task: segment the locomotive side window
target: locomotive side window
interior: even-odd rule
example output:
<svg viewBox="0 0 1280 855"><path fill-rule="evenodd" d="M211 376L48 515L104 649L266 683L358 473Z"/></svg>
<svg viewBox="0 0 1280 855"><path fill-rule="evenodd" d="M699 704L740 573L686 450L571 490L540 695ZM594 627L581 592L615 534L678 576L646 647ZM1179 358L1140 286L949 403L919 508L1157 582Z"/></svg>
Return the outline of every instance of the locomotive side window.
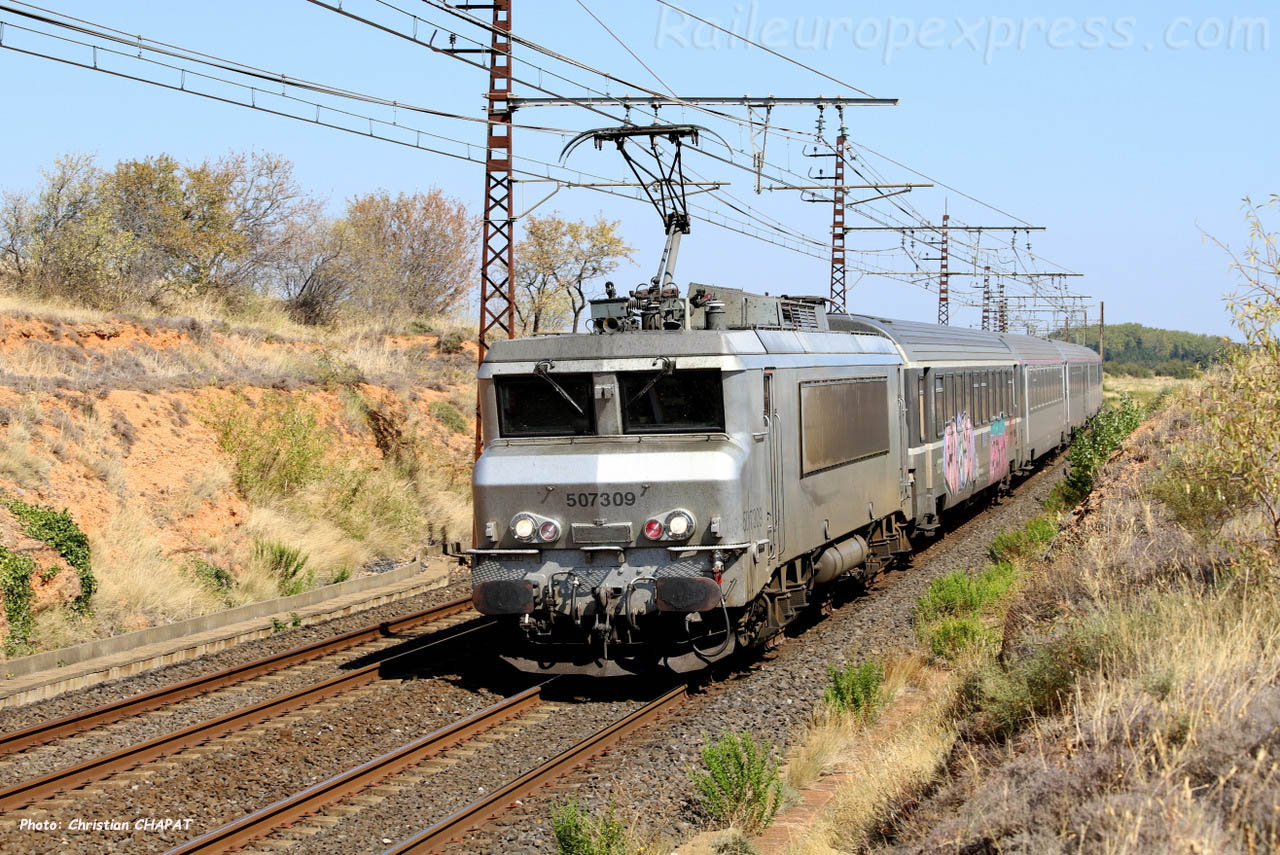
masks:
<svg viewBox="0 0 1280 855"><path fill-rule="evenodd" d="M546 376L500 376L495 379L501 436L506 437L546 437L595 435L595 425L591 374L555 374Z"/></svg>
<svg viewBox="0 0 1280 855"><path fill-rule="evenodd" d="M889 453L890 449L888 384L886 377L813 382L801 384L801 448L802 478Z"/></svg>
<svg viewBox="0 0 1280 855"><path fill-rule="evenodd" d="M661 375L650 372L618 373L618 378L622 403L623 432L629 434L724 432L725 428L724 406L720 371L711 369L682 371Z"/></svg>

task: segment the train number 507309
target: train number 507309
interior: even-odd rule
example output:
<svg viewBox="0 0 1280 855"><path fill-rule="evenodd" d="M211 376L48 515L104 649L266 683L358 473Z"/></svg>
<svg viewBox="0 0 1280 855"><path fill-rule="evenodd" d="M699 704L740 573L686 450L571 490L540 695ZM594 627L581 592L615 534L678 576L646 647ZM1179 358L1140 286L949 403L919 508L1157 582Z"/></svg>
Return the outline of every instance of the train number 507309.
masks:
<svg viewBox="0 0 1280 855"><path fill-rule="evenodd" d="M625 507L634 506L636 502L636 493L632 491L614 491L612 492L567 492L565 498L566 505L571 508L580 507Z"/></svg>

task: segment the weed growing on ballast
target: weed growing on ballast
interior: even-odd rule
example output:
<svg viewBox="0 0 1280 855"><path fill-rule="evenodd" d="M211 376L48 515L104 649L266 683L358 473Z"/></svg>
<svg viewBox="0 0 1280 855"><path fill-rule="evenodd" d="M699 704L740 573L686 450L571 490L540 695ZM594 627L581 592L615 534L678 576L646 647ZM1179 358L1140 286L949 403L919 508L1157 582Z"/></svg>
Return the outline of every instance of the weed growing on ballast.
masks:
<svg viewBox="0 0 1280 855"><path fill-rule="evenodd" d="M690 774L702 806L708 815L727 826L739 828L748 834L759 834L771 824L781 804L783 787L773 745L767 742L759 742L748 732L725 731L716 741L705 744L701 753L705 770L691 769Z"/></svg>

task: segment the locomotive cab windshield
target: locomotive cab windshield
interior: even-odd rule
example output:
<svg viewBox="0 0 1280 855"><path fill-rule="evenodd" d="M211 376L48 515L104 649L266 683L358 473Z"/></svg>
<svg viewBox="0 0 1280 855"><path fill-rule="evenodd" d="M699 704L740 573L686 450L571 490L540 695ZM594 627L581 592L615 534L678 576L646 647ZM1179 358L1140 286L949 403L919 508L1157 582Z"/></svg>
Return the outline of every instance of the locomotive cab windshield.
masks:
<svg viewBox="0 0 1280 855"><path fill-rule="evenodd" d="M628 434L713 433L725 431L724 405L720 371L712 369L673 372L657 375L638 373L619 373L618 380L622 404L622 430Z"/></svg>
<svg viewBox="0 0 1280 855"><path fill-rule="evenodd" d="M590 374L566 374L553 377L546 375L532 375L506 376L496 378L495 383L501 434L505 437L548 437L592 435L596 433L594 410L592 403L592 382Z"/></svg>

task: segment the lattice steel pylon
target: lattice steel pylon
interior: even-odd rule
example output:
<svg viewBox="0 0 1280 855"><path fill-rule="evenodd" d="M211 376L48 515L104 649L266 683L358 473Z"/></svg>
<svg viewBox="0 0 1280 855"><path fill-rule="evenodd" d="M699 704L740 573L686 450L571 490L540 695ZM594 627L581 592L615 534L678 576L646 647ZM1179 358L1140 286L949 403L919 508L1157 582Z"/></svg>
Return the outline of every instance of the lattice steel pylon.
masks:
<svg viewBox="0 0 1280 855"><path fill-rule="evenodd" d="M512 147L513 108L510 102L512 77L511 54L512 0L493 0L491 6L493 22L489 68L487 143L480 279L480 315L478 335L478 358L484 360L491 335L496 332L505 333L508 338L514 337L514 237ZM477 398L475 452L477 459L483 449L481 400Z"/></svg>
<svg viewBox="0 0 1280 855"><path fill-rule="evenodd" d="M991 266L986 266L984 269L982 305L981 328L984 331L992 331L992 315L990 278L991 270Z"/></svg>
<svg viewBox="0 0 1280 855"><path fill-rule="evenodd" d="M949 214L944 214L942 221L940 255L939 295L938 304L938 325L949 325L950 321L949 290L950 273L949 268Z"/></svg>
<svg viewBox="0 0 1280 855"><path fill-rule="evenodd" d="M839 311L845 311L847 307L845 204L846 193L845 182L845 158L846 140L845 131L842 127L836 141L835 171L834 178L832 242L831 263L831 286L830 297L833 307Z"/></svg>

